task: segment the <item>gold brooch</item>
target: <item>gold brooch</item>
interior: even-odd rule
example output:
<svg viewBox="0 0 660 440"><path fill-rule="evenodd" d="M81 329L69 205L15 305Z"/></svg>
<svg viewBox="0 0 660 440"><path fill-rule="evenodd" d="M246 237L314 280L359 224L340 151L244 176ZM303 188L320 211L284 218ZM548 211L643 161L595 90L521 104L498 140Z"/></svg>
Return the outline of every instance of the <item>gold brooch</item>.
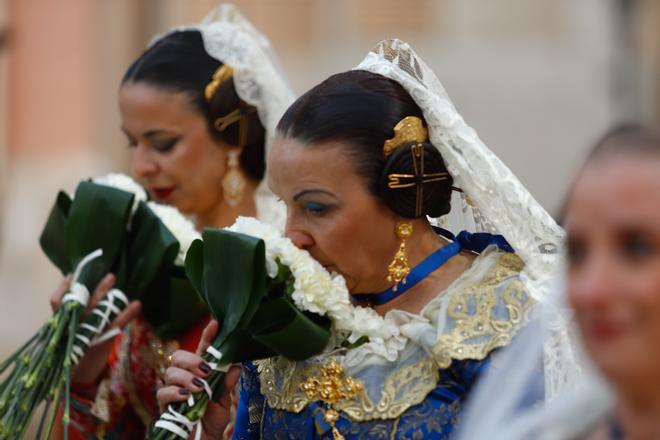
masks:
<svg viewBox="0 0 660 440"><path fill-rule="evenodd" d="M223 65L216 70L212 77L212 79L205 88L205 97L207 102L211 102L215 93L221 84L225 81L233 76L233 69L224 63Z"/></svg>
<svg viewBox="0 0 660 440"><path fill-rule="evenodd" d="M414 116L407 116L397 123L394 129L394 137L384 142L383 148L383 152L386 157L390 155L396 148L406 143L416 142L420 143L428 141L428 130L423 124L421 118Z"/></svg>
<svg viewBox="0 0 660 440"><path fill-rule="evenodd" d="M335 440L344 440L343 436L335 426L339 418L339 412L333 408L333 405L343 400L347 400L352 398L364 389L362 385L359 381L345 375L342 366L338 364L334 358L331 358L322 368L322 377L312 377L301 384L301 388L310 401L320 400L327 404L328 408L324 410L324 419L332 428L333 436Z"/></svg>

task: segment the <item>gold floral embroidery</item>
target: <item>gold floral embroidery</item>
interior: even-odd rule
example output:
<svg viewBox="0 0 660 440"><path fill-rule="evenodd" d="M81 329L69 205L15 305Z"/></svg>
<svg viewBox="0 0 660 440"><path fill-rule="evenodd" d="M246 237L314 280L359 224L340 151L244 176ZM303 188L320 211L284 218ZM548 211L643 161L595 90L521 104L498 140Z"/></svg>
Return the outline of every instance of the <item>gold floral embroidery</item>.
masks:
<svg viewBox="0 0 660 440"><path fill-rule="evenodd" d="M366 421L376 419L392 419L398 417L411 406L423 401L427 394L436 387L439 376L438 367L430 357L424 357L420 361L404 367L397 370L384 381L378 402L374 403L367 392L363 391L356 398L334 405L337 409L341 410L354 420L359 421Z"/></svg>
<svg viewBox="0 0 660 440"><path fill-rule="evenodd" d="M422 401L430 391L436 387L439 376L438 367L434 360L425 355L419 361L398 369L386 379L378 390L379 394L377 402L372 399L367 391L363 389L353 398L336 403L334 407L349 415L354 421L367 421L377 419L389 419L396 418L411 406ZM300 392L300 385L310 378L321 374L321 364L308 364L296 371L296 363L281 358L271 358L257 363L261 384L261 391L267 398L269 407L295 412L301 412L310 401L304 393Z"/></svg>
<svg viewBox="0 0 660 440"><path fill-rule="evenodd" d="M378 419L395 419L411 407L423 401L438 384L439 370L448 368L453 360L484 360L493 349L507 345L518 330L526 321L533 302L516 276L523 267L522 261L513 254L502 253L497 263L478 283L453 294L447 303L447 321L445 330L431 349L431 357L422 352L411 361L390 367L390 373L383 380L369 386L366 375L370 374L368 368L351 375L366 385L354 398L339 402L334 406L358 423ZM301 384L310 378L321 375L321 363L305 362L294 362L278 357L255 362L259 371L261 392L267 398L269 407L296 413L301 412L310 401L301 389Z"/></svg>
<svg viewBox="0 0 660 440"><path fill-rule="evenodd" d="M309 378L317 375L319 371L317 365L308 365L296 371L296 363L287 360L281 357L277 357L254 362L257 367L260 378L260 389L263 395L267 397L269 406L273 408L282 409L298 413L309 403L305 393L300 390L300 384Z"/></svg>
<svg viewBox="0 0 660 440"><path fill-rule="evenodd" d="M433 353L440 368L447 368L453 360L473 359L482 360L494 349L508 345L517 331L524 323L534 303L528 296L522 284L517 278L501 286L506 279L517 275L523 267L523 262L514 254L502 254L495 268L478 284L468 288L450 299L447 310L449 330L441 335L433 349Z"/></svg>

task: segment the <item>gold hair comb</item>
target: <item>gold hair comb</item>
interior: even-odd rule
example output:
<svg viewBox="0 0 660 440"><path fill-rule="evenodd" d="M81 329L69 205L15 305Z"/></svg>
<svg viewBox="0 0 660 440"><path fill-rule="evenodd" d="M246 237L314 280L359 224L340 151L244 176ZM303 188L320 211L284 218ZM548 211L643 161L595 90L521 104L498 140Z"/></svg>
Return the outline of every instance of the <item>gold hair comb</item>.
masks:
<svg viewBox="0 0 660 440"><path fill-rule="evenodd" d="M214 95L221 84L228 79L232 77L234 72L232 68L225 64L224 64L216 70L212 77L212 79L207 85L205 89L205 97L208 103L212 100Z"/></svg>
<svg viewBox="0 0 660 440"><path fill-rule="evenodd" d="M421 143L428 140L428 130L423 124L421 118L414 116L407 116L397 123L394 129L394 137L384 142L383 148L383 152L386 157L390 155L396 148L406 143L416 142Z"/></svg>

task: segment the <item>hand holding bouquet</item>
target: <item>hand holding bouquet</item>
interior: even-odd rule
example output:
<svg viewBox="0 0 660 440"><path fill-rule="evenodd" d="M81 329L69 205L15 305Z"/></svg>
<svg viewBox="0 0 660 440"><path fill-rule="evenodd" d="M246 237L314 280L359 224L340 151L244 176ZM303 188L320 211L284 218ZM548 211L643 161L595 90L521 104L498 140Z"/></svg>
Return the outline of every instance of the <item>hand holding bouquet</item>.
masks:
<svg viewBox="0 0 660 440"><path fill-rule="evenodd" d="M42 416L38 434L50 432L61 393L65 400L63 420L66 438L69 419L69 394L72 369L84 355L88 347L106 337L103 333L111 321L134 299L145 300L145 310L157 299L153 291L157 280L170 278L186 247L196 236L191 224L189 228L173 227L177 223L159 213L163 208L146 201L145 191L126 176L111 175L104 178L80 183L73 198L60 191L39 242L47 256L64 274L72 273L71 287L62 299L62 305L34 336L0 365L0 374L9 370L0 384L0 438L20 438L39 404L45 400L47 404ZM91 291L108 272L115 273L115 287L91 311L87 316L83 316ZM204 310L194 294L189 300L192 310ZM172 292L159 290L166 298Z"/></svg>
<svg viewBox="0 0 660 440"><path fill-rule="evenodd" d="M204 382L204 391L190 396L187 402L171 405L152 428L151 439L188 438L197 425L197 435L202 432L198 426L210 399L217 398L222 391L224 375L230 364L280 355L292 360L303 360L321 352L329 343L331 322L328 315L335 305L346 304L348 299L342 277L333 277L306 252L297 248L273 228L254 219L241 218L228 230L208 229L203 232L203 239L192 244L186 258L186 271L191 282L206 300L213 315L221 323L218 334L202 356L213 371Z"/></svg>

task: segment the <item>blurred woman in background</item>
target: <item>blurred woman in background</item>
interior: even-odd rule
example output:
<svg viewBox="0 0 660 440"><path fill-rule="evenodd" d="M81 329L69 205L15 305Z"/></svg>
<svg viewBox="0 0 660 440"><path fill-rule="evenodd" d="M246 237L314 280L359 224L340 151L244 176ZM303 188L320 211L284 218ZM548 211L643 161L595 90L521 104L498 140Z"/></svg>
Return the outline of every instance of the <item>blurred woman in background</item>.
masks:
<svg viewBox="0 0 660 440"><path fill-rule="evenodd" d="M587 430L586 437L600 434L603 438L660 439L660 131L640 126L626 126L613 131L595 147L569 193L565 216L569 262L567 282L569 301L574 310L584 349L594 365L609 383L614 394L613 405L606 415Z"/></svg>
<svg viewBox="0 0 660 440"><path fill-rule="evenodd" d="M148 189L150 196L161 203L171 204L194 219L198 229L230 226L239 215L256 216L264 221L282 226L284 209L262 183L265 173L265 156L277 121L294 97L283 77L268 41L230 5L222 5L196 26L178 28L156 38L128 69L121 83L119 98L122 126L132 152L132 171L135 178ZM155 396L156 389L172 352L180 347L191 349L197 345L208 316L205 311L173 339L163 340L150 328L147 310L141 311L139 303L132 303L112 324L120 328L130 322L121 336L90 349L74 373L72 388L74 398L70 434L75 438L144 438L146 428L158 412ZM113 277L110 273L98 286L95 296L97 301L112 287ZM58 307L67 285L66 280L52 298L53 307Z"/></svg>
<svg viewBox="0 0 660 440"><path fill-rule="evenodd" d="M546 439L656 439L660 437L660 130L639 125L625 125L611 131L595 146L570 188L564 210L567 239L567 270L564 282L556 284L555 303L545 308L534 330L526 333L503 355L478 389L461 439L488 438L501 440ZM564 383L561 389L553 395L537 393L532 385L542 383L547 384L554 378Z"/></svg>

